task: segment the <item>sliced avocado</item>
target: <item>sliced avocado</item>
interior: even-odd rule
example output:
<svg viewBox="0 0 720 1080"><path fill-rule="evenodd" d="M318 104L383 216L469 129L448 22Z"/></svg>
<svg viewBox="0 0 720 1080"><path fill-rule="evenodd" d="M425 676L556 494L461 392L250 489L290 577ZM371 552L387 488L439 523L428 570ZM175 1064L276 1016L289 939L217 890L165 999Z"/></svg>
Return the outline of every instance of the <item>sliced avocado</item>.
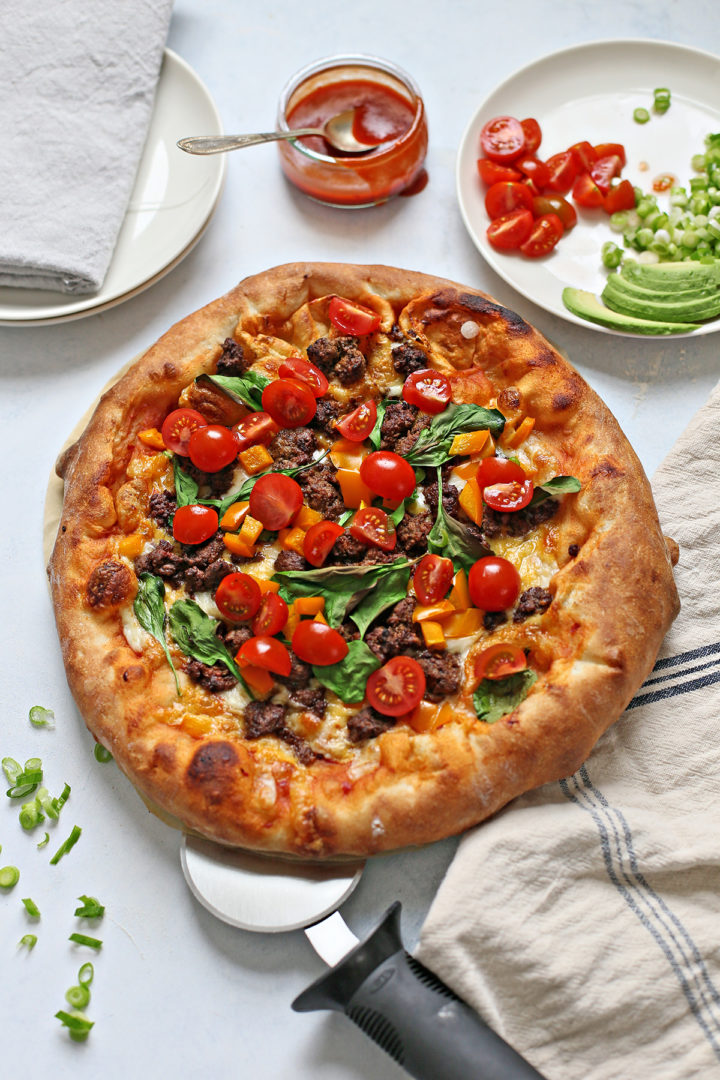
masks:
<svg viewBox="0 0 720 1080"><path fill-rule="evenodd" d="M684 281L678 282L677 287L672 290L660 290L650 287L647 283L642 284L617 272L608 274L608 283L612 283L611 288L624 295L633 296L640 300L671 301L680 301L707 298L715 298L720 296L720 288L712 283L700 283L692 286Z"/></svg>
<svg viewBox="0 0 720 1080"><path fill-rule="evenodd" d="M568 310L579 317L614 329L648 335L666 335L687 332L698 329L700 324L694 323L682 323L641 318L623 314L608 308L591 292L571 287L565 287L562 294L563 301Z"/></svg>
<svg viewBox="0 0 720 1080"><path fill-rule="evenodd" d="M720 314L720 291L716 291L710 296L691 296L683 299L679 292L671 293L654 293L648 289L648 295L639 297L625 288L627 282L619 275L611 274L600 297L607 306L621 313L645 319L658 319L672 323L711 319Z"/></svg>
<svg viewBox="0 0 720 1080"><path fill-rule="evenodd" d="M690 261L659 263L642 263L634 259L626 259L621 266L621 275L639 285L659 291L668 292L681 288L692 288L702 285L720 286L720 259L708 264L697 261Z"/></svg>

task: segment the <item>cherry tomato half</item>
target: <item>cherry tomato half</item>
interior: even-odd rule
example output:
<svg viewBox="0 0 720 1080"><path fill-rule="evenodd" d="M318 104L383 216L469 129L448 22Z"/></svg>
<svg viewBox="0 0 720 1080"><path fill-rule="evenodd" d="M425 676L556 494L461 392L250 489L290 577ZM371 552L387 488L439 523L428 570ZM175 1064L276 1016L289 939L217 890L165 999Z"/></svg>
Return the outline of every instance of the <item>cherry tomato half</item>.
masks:
<svg viewBox="0 0 720 1080"><path fill-rule="evenodd" d="M383 715L400 716L412 710L420 701L424 695L426 687L425 673L419 663L411 657L401 655L393 657L385 664L371 674L367 682L366 693L367 699L371 706Z"/></svg>
<svg viewBox="0 0 720 1080"><path fill-rule="evenodd" d="M384 498L398 503L411 494L417 484L413 468L406 459L391 451L377 451L368 455L363 461L360 467L360 478L374 493Z"/></svg>
<svg viewBox="0 0 720 1080"><path fill-rule="evenodd" d="M306 425L315 414L317 406L315 397L307 383L300 382L295 379L279 378L270 382L263 390L261 399L263 408L280 427L294 428Z"/></svg>
<svg viewBox="0 0 720 1080"><path fill-rule="evenodd" d="M604 198L603 203L603 208L607 214L611 214L620 211L634 209L636 204L635 191L632 182L627 179L623 179L616 186L612 187Z"/></svg>
<svg viewBox="0 0 720 1080"><path fill-rule="evenodd" d="M607 195L610 189L612 179L620 174L622 166L620 157L616 155L612 155L600 158L591 166L590 175L604 196Z"/></svg>
<svg viewBox="0 0 720 1080"><path fill-rule="evenodd" d="M418 601L423 605L435 604L445 598L454 576L454 568L451 560L436 554L426 554L416 566L413 576L413 584Z"/></svg>
<svg viewBox="0 0 720 1080"><path fill-rule="evenodd" d="M592 166L598 157L597 152L589 142L582 141L571 146L569 150L575 160L576 166L578 172L585 171L589 172Z"/></svg>
<svg viewBox="0 0 720 1080"><path fill-rule="evenodd" d="M231 464L238 457L238 441L235 432L221 425L207 425L192 432L188 441L188 453L191 461L197 468L209 473L216 472Z"/></svg>
<svg viewBox="0 0 720 1080"><path fill-rule="evenodd" d="M256 581L250 575L240 572L234 572L221 579L215 594L215 603L223 616L233 621L244 621L253 618L260 608L262 597L261 591Z"/></svg>
<svg viewBox="0 0 720 1080"><path fill-rule="evenodd" d="M551 213L557 214L563 224L566 231L573 227L577 222L577 212L570 202L558 194L547 193L534 197L533 202L533 214L536 218Z"/></svg>
<svg viewBox="0 0 720 1080"><path fill-rule="evenodd" d="M336 422L336 428L343 437L353 442L361 442L368 438L374 427L377 420L377 403L373 400L362 403L340 420Z"/></svg>
<svg viewBox="0 0 720 1080"><path fill-rule="evenodd" d="M502 251L517 250L527 239L533 227L533 216L530 210L516 210L516 211L493 220L488 227L486 235L490 244L497 249Z"/></svg>
<svg viewBox="0 0 720 1080"><path fill-rule="evenodd" d="M470 569L468 580L470 596L474 605L484 611L500 611L511 607L517 598L521 585L520 576L515 566L507 560L498 556L488 556L478 560Z"/></svg>
<svg viewBox="0 0 720 1080"><path fill-rule="evenodd" d="M326 666L340 662L348 654L348 644L339 632L323 622L308 619L304 619L299 622L292 636L292 649L299 658L307 663L320 666Z"/></svg>
<svg viewBox="0 0 720 1080"><path fill-rule="evenodd" d="M481 130L480 141L484 155L494 161L503 164L511 162L525 151L525 135L521 124L517 119L507 116L499 116L488 121Z"/></svg>
<svg viewBox="0 0 720 1080"><path fill-rule="evenodd" d="M178 508L175 512L173 518L173 537L180 543L188 545L196 545L205 542L218 530L218 515L216 510L212 507L195 504L191 504Z"/></svg>
<svg viewBox="0 0 720 1080"><path fill-rule="evenodd" d="M550 171L547 165L532 155L528 154L516 159L515 166L540 189L546 185L550 177Z"/></svg>
<svg viewBox="0 0 720 1080"><path fill-rule="evenodd" d="M315 399L322 397L328 389L329 384L325 375L314 365L300 357L290 356L279 367L279 377L284 378L296 379L308 385Z"/></svg>
<svg viewBox="0 0 720 1080"><path fill-rule="evenodd" d="M522 175L518 170L510 166L503 166L487 158L479 158L477 164L480 180L489 187L500 181L519 181Z"/></svg>
<svg viewBox="0 0 720 1080"><path fill-rule="evenodd" d="M328 313L332 325L342 333L357 336L361 336L375 332L380 327L381 319L379 314L359 304L352 303L346 299L335 296L329 302Z"/></svg>
<svg viewBox="0 0 720 1080"><path fill-rule="evenodd" d="M278 425L267 412L259 411L252 413L239 422L233 429L238 439L238 447L239 451L246 449L251 446L259 444L268 445L280 429Z"/></svg>
<svg viewBox="0 0 720 1080"><path fill-rule="evenodd" d="M272 637L279 633L286 625L289 614L288 606L284 599L276 592L265 592L262 596L259 608L252 621L252 633L257 636L268 636Z"/></svg>
<svg viewBox="0 0 720 1080"><path fill-rule="evenodd" d="M603 206L603 193L592 178L588 172L582 172L577 177L573 185L572 192L573 199L580 205L587 208L595 208Z"/></svg>
<svg viewBox="0 0 720 1080"><path fill-rule="evenodd" d="M528 154L535 154L542 141L542 134L540 126L537 120L533 118L521 119L521 125L525 139L525 152Z"/></svg>
<svg viewBox="0 0 720 1080"><path fill-rule="evenodd" d="M570 191L577 175L578 169L576 160L570 151L566 151L554 155L547 159L545 163L549 171L549 177L545 185L546 189L559 194L565 194Z"/></svg>
<svg viewBox="0 0 720 1080"><path fill-rule="evenodd" d="M482 651L475 659L475 677L478 684L484 679L500 679L523 670L527 667L527 659L524 650L515 644L499 642L490 646Z"/></svg>
<svg viewBox="0 0 720 1080"><path fill-rule="evenodd" d="M167 449L181 456L188 456L188 444L190 436L193 432L208 425L208 421L198 411L188 408L181 408L172 411L166 418L162 426L161 432L163 441Z"/></svg>
<svg viewBox="0 0 720 1080"><path fill-rule="evenodd" d="M430 369L421 369L410 374L403 385L402 394L403 399L419 408L421 412L434 415L444 411L452 398L452 389L450 381L443 373Z"/></svg>
<svg viewBox="0 0 720 1080"><path fill-rule="evenodd" d="M521 509L529 503L533 494L533 481L526 477L523 481L515 480L508 482L495 483L484 488L482 492L483 500L494 510L501 512L515 512Z"/></svg>
<svg viewBox="0 0 720 1080"><path fill-rule="evenodd" d="M621 161L621 166L624 167L626 163L626 153L623 144L615 143L604 143L593 146L598 159L611 155L615 155L619 157Z"/></svg>
<svg viewBox="0 0 720 1080"><path fill-rule="evenodd" d="M564 227L560 218L554 212L543 215L535 220L529 236L525 242L520 245L520 251L525 255L532 258L541 257L552 251L564 233Z"/></svg>
<svg viewBox="0 0 720 1080"><path fill-rule="evenodd" d="M489 457L481 460L476 473L476 479L482 493L486 486L500 483L523 482L526 478L526 474L519 464L506 458L498 457Z"/></svg>
<svg viewBox="0 0 720 1080"><path fill-rule="evenodd" d="M378 547L383 550L390 551L395 549L397 540L395 528L388 516L382 509L375 507L366 507L358 510L354 516L352 523L348 531L354 537L366 545Z"/></svg>
<svg viewBox="0 0 720 1080"><path fill-rule="evenodd" d="M307 530L303 542L303 551L305 559L313 566L318 568L323 565L335 542L344 531L343 527L332 521L324 520L313 525Z"/></svg>
<svg viewBox="0 0 720 1080"><path fill-rule="evenodd" d="M303 503L303 492L298 483L293 479L281 473L270 473L260 477L255 483L249 495L249 514L260 521L265 528L271 531L276 531L288 525Z"/></svg>
<svg viewBox="0 0 720 1080"><path fill-rule="evenodd" d="M292 663L289 652L285 645L274 637L263 635L253 637L244 643L236 653L238 661L242 660L254 666L261 667L275 674L286 676L290 674Z"/></svg>
<svg viewBox="0 0 720 1080"><path fill-rule="evenodd" d="M490 187L485 196L485 207L489 217L495 219L506 215L517 209L532 209L532 193L526 185L520 182L499 182Z"/></svg>

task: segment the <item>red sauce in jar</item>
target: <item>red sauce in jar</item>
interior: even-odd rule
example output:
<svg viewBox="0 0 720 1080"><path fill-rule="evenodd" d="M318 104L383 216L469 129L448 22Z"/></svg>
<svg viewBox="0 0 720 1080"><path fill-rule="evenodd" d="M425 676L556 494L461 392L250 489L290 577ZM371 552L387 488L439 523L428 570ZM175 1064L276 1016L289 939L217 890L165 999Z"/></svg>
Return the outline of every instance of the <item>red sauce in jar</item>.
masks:
<svg viewBox="0 0 720 1080"><path fill-rule="evenodd" d="M320 127L333 116L350 108L356 108L356 113L352 133L359 142L385 145L397 139L409 130L414 118L414 108L408 100L403 98L391 88L366 80L357 80L317 87L287 114L288 126L292 128ZM317 136L306 136L299 141L319 153L331 156L340 156L342 152L332 147L324 138Z"/></svg>

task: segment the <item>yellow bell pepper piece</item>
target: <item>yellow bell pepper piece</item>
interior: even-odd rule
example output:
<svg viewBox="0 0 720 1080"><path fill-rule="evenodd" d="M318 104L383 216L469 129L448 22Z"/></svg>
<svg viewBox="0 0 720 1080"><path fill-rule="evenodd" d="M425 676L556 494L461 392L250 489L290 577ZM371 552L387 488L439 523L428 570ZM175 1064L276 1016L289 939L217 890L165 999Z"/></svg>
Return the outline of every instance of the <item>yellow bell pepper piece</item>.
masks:
<svg viewBox="0 0 720 1080"><path fill-rule="evenodd" d="M254 545L244 542L238 533L224 533L223 542L225 546L231 553L245 557L250 558L254 557L256 553Z"/></svg>
<svg viewBox="0 0 720 1080"><path fill-rule="evenodd" d="M477 608L471 608L467 610L458 612L442 622L444 632L446 639L455 639L477 634L483 625L483 612Z"/></svg>
<svg viewBox="0 0 720 1080"><path fill-rule="evenodd" d="M129 559L134 559L138 557L142 551L145 541L145 537L138 533L133 533L119 538L117 546L119 555L123 556Z"/></svg>
<svg viewBox="0 0 720 1080"><path fill-rule="evenodd" d="M278 539L281 546L284 550L291 550L301 555L304 555L304 539L306 535L304 529L293 527L280 530L278 534Z"/></svg>
<svg viewBox="0 0 720 1080"><path fill-rule="evenodd" d="M253 545L258 539L263 530L263 526L261 522L249 514L245 515L240 531L238 535L241 541L247 545Z"/></svg>
<svg viewBox="0 0 720 1080"><path fill-rule="evenodd" d="M248 511L249 506L249 502L245 501L235 503L228 507L219 523L221 529L232 531L237 531L240 527Z"/></svg>
<svg viewBox="0 0 720 1080"><path fill-rule="evenodd" d="M309 616L313 617L323 612L325 604L325 598L322 596L310 597L297 597L293 605L298 617Z"/></svg>
<svg viewBox="0 0 720 1080"><path fill-rule="evenodd" d="M520 423L514 431L504 430L502 442L507 448L514 448L518 446L529 436L533 429L535 424L535 419L526 416Z"/></svg>
<svg viewBox="0 0 720 1080"><path fill-rule="evenodd" d="M479 525L482 523L482 516L483 510L481 492L476 478L470 478L460 492L459 501L462 508L471 520Z"/></svg>
<svg viewBox="0 0 720 1080"><path fill-rule="evenodd" d="M293 525L306 531L313 525L318 523L324 519L323 515L319 512L304 504L293 518Z"/></svg>
<svg viewBox="0 0 720 1080"><path fill-rule="evenodd" d="M421 621L421 626L424 640L427 647L431 649L444 649L446 646L446 640L441 623L430 620Z"/></svg>
<svg viewBox="0 0 720 1080"><path fill-rule="evenodd" d="M363 443L354 442L341 437L332 444L329 454L330 459L336 468L357 471L367 453Z"/></svg>
<svg viewBox="0 0 720 1080"><path fill-rule="evenodd" d="M455 575L453 582L453 586L447 599L459 611L464 611L471 607L471 601L469 593L467 577L464 569L460 569Z"/></svg>
<svg viewBox="0 0 720 1080"><path fill-rule="evenodd" d="M165 449L164 441L161 432L156 428L149 428L138 432L138 439L145 445L157 450L161 451Z"/></svg>
<svg viewBox="0 0 720 1080"><path fill-rule="evenodd" d="M240 452L239 459L246 472L250 475L254 475L270 467L273 463L273 458L263 445L259 444L250 447Z"/></svg>
<svg viewBox="0 0 720 1080"><path fill-rule="evenodd" d="M356 509L360 508L362 503L371 505L375 494L361 479L358 471L345 469L337 469L337 479L340 486L344 503L347 508Z"/></svg>
<svg viewBox="0 0 720 1080"><path fill-rule="evenodd" d="M406 718L409 725L418 733L423 733L431 731L435 728L440 711L440 707L436 704L423 700L418 704Z"/></svg>
<svg viewBox="0 0 720 1080"><path fill-rule="evenodd" d="M449 600L445 599L434 604L428 605L422 605L418 604L413 611L412 622L423 622L427 620L436 621L444 619L456 613L455 607Z"/></svg>
<svg viewBox="0 0 720 1080"><path fill-rule="evenodd" d="M453 440L450 449L450 456L478 454L482 451L489 437L489 431L485 429L482 429L456 435Z"/></svg>

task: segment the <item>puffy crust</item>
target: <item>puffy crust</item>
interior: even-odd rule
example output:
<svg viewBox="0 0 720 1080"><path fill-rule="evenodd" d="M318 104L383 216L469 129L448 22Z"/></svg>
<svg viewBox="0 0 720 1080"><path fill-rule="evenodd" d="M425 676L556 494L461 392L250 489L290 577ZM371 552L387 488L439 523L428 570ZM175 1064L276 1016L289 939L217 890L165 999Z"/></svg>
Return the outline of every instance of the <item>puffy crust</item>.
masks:
<svg viewBox="0 0 720 1080"><path fill-rule="evenodd" d="M49 568L57 625L70 686L86 723L141 792L189 828L226 844L316 857L369 853L431 841L463 830L489 816L520 793L576 771L604 730L619 716L652 667L661 641L679 607L671 567L647 480L636 457L609 411L573 368L529 324L482 293L442 279L382 266L292 263L246 279L225 296L174 325L102 399L80 440L58 463L66 484L62 520ZM116 503L138 430L159 426L185 386L201 371L211 371L226 336L253 343L262 362L265 336L302 348L327 329L327 299L336 293L378 310L385 332L397 321L427 351L433 365L452 376L456 400L486 401L508 386L516 387L561 472L576 475L584 486L558 516L559 552L581 543L580 557L563 557L550 585L554 600L535 635L545 667L530 694L518 708L491 726L467 718L422 735L401 724L367 744L350 761L301 763L273 738L247 743L206 692L190 686L179 706L172 676L158 644L149 639L141 656L128 646L117 609L126 575L97 569L116 559L112 536L117 517ZM214 718L209 734L196 738L181 721L187 713ZM100 574L102 604L88 601L88 583ZM460 329L474 322L481 332L469 338Z"/></svg>

